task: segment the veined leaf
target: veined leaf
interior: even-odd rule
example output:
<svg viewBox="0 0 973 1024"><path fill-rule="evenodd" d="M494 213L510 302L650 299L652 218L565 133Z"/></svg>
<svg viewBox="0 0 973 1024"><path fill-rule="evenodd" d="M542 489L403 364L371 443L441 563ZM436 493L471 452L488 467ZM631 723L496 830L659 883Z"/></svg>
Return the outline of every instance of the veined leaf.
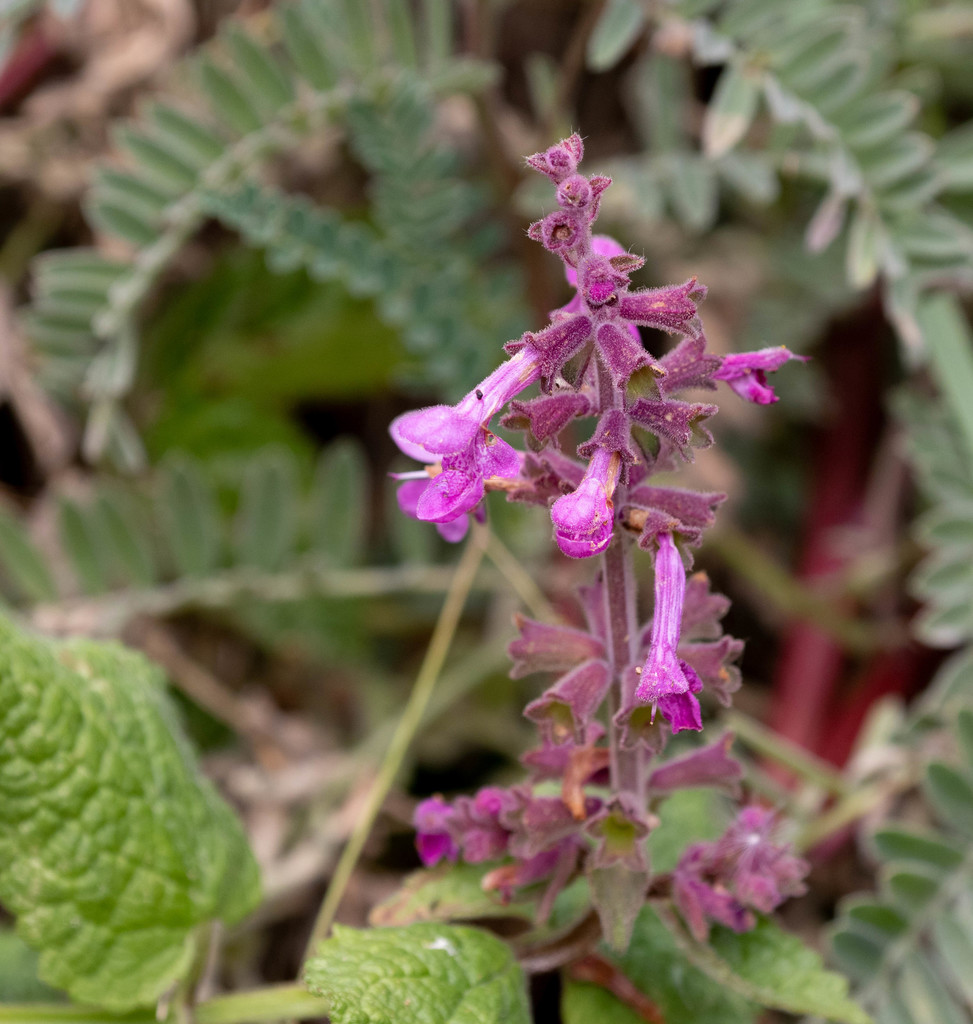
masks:
<svg viewBox="0 0 973 1024"><path fill-rule="evenodd" d="M234 66L239 69L244 88L254 105L261 107L268 117L294 98L293 86L274 56L237 25L231 25L221 38L227 44L234 59Z"/></svg>
<svg viewBox="0 0 973 1024"><path fill-rule="evenodd" d="M306 12L306 3L288 4L279 9L279 15L282 35L289 55L295 66L313 87L319 91L325 91L333 87L337 80L336 76L324 49L318 45L313 26Z"/></svg>
<svg viewBox="0 0 973 1024"><path fill-rule="evenodd" d="M200 82L211 103L214 113L233 131L240 135L246 135L257 131L263 126L263 120L247 93L243 90L235 77L216 65L209 57L203 57L199 63Z"/></svg>
<svg viewBox="0 0 973 1024"><path fill-rule="evenodd" d="M80 641L60 645L29 637L0 619L0 900L17 915L18 934L40 952L40 977L78 999L118 1013L153 1001L190 966L196 926L217 917L233 922L252 909L259 895L258 871L238 822L210 785L200 777L165 694L161 673L142 657L119 646Z"/></svg>
<svg viewBox="0 0 973 1024"><path fill-rule="evenodd" d="M499 939L479 929L421 922L408 927L362 930L335 926L333 937L323 942L305 968L307 987L330 1000L330 1017L334 1024L421 1024L529 1024L530 1017L523 975L509 948Z"/></svg>
<svg viewBox="0 0 973 1024"><path fill-rule="evenodd" d="M168 104L157 103L150 106L150 117L164 140L189 162L201 168L219 158L226 150L228 143L209 127L197 119Z"/></svg>

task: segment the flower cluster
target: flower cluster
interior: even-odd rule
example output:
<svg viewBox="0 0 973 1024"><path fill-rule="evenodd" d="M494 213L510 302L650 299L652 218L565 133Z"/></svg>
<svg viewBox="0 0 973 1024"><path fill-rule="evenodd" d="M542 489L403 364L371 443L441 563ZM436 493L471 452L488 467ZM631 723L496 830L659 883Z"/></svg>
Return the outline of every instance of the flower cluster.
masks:
<svg viewBox="0 0 973 1024"><path fill-rule="evenodd" d="M694 844L687 848L673 874L673 892L676 903L693 933L702 942L707 936L711 920L740 932L749 930L756 923L752 910L769 913L788 897L802 894L805 890L803 880L809 869L807 862L793 854L789 846L774 842L775 815L756 805L743 809L721 838L715 842Z"/></svg>
<svg viewBox="0 0 973 1024"><path fill-rule="evenodd" d="M677 489L652 478L693 459L695 450L713 443L705 422L718 408L686 393L713 390L723 380L739 395L761 405L777 400L766 376L795 356L782 347L722 357L708 353L697 308L706 291L695 279L662 288L634 289L629 278L645 261L591 228L611 179L578 173L584 146L576 134L526 161L555 186L557 209L530 226L529 235L562 260L573 294L543 328L506 344L507 360L455 405L427 407L398 417L390 427L398 447L425 467L400 476L399 503L405 512L436 525L449 541L463 537L471 514L482 518L485 492L501 489L509 499L549 508L555 542L565 555L578 559L604 554L599 578L580 593L585 627L549 624L518 617L519 637L510 645L514 677L545 671L554 680L524 711L539 730L539 745L523 756L529 780L509 789L490 787L448 803L437 797L421 802L416 813L419 855L427 865L460 857L469 863L498 862L485 876L484 886L507 895L523 885L544 882L541 916L562 886L584 868L606 933L623 936L651 882L644 841L657 822L655 809L675 788L704 785L736 789L741 773L725 738L649 769L672 733L702 730L701 695L727 705L740 680L735 664L743 643L722 634L719 622L729 606L700 573L686 577L696 548L725 495ZM790 860L766 856L731 860L729 832L718 853L692 847L706 885L715 864L729 873L737 923L750 921L747 907L765 907L771 898L754 894L794 892ZM636 544L655 558L654 608L650 621L638 628L635 588L625 564ZM644 327L677 336L669 351L656 358L642 343ZM704 916L723 920L706 901L688 861L679 877L686 893L695 891ZM598 898L600 881L609 877L632 897L625 908ZM561 449L569 427L587 418L591 434L571 453ZM523 433L526 448L518 450L494 432L493 420L506 408L499 425Z"/></svg>

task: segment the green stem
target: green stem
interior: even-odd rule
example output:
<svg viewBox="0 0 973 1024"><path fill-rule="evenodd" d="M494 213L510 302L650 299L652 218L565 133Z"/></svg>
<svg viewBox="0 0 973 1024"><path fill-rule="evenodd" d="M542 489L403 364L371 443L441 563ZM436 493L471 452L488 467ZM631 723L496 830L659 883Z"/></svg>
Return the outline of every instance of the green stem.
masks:
<svg viewBox="0 0 973 1024"><path fill-rule="evenodd" d="M310 993L302 984L285 984L214 997L196 1005L192 1018L195 1024L265 1024L286 1019L299 1020L324 1017L329 1012L328 1000ZM15 1024L158 1024L154 1010L145 1010L119 1016L110 1014L103 1010L69 1004L0 1004L0 1021Z"/></svg>
<svg viewBox="0 0 973 1024"><path fill-rule="evenodd" d="M496 535L491 531L488 536L486 554L517 595L529 609L533 615L539 619L554 623L562 620L531 575Z"/></svg>
<svg viewBox="0 0 973 1024"><path fill-rule="evenodd" d="M830 793L843 796L849 792L849 785L842 776L826 762L809 753L790 741L780 736L750 717L736 711L729 711L725 717L726 724L748 747L784 766L802 778L820 786Z"/></svg>
<svg viewBox="0 0 973 1024"><path fill-rule="evenodd" d="M288 1019L297 1020L324 1017L328 1012L329 1008L327 999L311 994L302 984L287 984L215 997L200 1004L195 1008L194 1019L195 1024L260 1024Z"/></svg>
<svg viewBox="0 0 973 1024"><path fill-rule="evenodd" d="M485 552L487 540L485 530L474 525L471 538L457 567L409 699L387 748L386 754L369 792L363 810L343 851L316 919L308 942L305 960L327 933L375 820L393 783L428 706L449 650L465 604Z"/></svg>

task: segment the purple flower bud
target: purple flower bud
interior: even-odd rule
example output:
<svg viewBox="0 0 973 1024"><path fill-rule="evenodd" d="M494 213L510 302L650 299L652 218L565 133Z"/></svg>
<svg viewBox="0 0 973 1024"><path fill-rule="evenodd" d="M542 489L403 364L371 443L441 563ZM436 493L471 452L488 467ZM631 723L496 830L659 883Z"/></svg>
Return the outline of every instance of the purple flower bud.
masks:
<svg viewBox="0 0 973 1024"><path fill-rule="evenodd" d="M455 862L460 851L450 834L449 828L454 816L454 811L439 795L419 802L415 810L413 819L416 832L416 845L420 857L425 867L432 867L444 858Z"/></svg>
<svg viewBox="0 0 973 1024"><path fill-rule="evenodd" d="M716 921L739 933L747 931L755 926L755 917L737 899L720 884L713 884L711 877L712 869L710 844L693 844L687 848L672 876L673 895L679 909L697 940L704 943L708 935L710 920Z"/></svg>
<svg viewBox="0 0 973 1024"><path fill-rule="evenodd" d="M572 419L589 414L592 408L592 403L588 396L580 392L562 391L525 401L511 401L511 412L501 419L502 426L527 431L527 444L534 450L539 450L549 442L556 445L558 436Z"/></svg>
<svg viewBox="0 0 973 1024"><path fill-rule="evenodd" d="M473 798L461 797L456 800L451 832L459 841L466 863L478 863L499 858L507 853L511 831L500 822L503 814L517 805L516 797L509 791L494 787L483 787Z"/></svg>
<svg viewBox="0 0 973 1024"><path fill-rule="evenodd" d="M793 354L785 346L775 346L747 353L732 354L724 357L721 365L714 375L714 379L726 381L735 392L745 399L758 404L771 404L778 400L773 388L767 384L766 374L777 370L786 362L792 359L807 361L807 357Z"/></svg>
<svg viewBox="0 0 973 1024"><path fill-rule="evenodd" d="M678 400L661 400L638 398L629 409L631 417L651 432L672 442L686 461L693 461L692 447L704 448L712 444L713 438L702 421L719 411L715 405L683 402Z"/></svg>
<svg viewBox="0 0 973 1024"><path fill-rule="evenodd" d="M578 214L568 210L554 211L542 219L530 225L527 236L540 243L551 252L562 254L575 247L583 239L585 224Z"/></svg>
<svg viewBox="0 0 973 1024"><path fill-rule="evenodd" d="M629 285L627 275L615 269L609 258L596 255L592 255L580 264L578 277L580 282L579 290L584 300L590 308L597 309L617 300L617 291Z"/></svg>
<svg viewBox="0 0 973 1024"><path fill-rule="evenodd" d="M586 799L581 822L577 819L562 799L558 797L536 796L524 786L513 791L517 798L518 806L506 812L502 822L511 830L510 851L513 856L524 859L528 859L555 846L578 833L584 819L597 812L602 802L592 796Z"/></svg>
<svg viewBox="0 0 973 1024"><path fill-rule="evenodd" d="M697 304L705 295L706 289L693 278L680 285L639 291L622 296L619 305L619 316L636 324L660 329L672 333L682 333L695 337L701 335L701 327L697 314Z"/></svg>
<svg viewBox="0 0 973 1024"><path fill-rule="evenodd" d="M587 178L580 174L573 174L562 181L557 188L556 197L559 206L565 209L583 210L593 201L594 194Z"/></svg>
<svg viewBox="0 0 973 1024"><path fill-rule="evenodd" d="M555 529L555 539L563 553L574 558L588 557L603 552L610 544L613 530L614 508L612 498L621 467L621 459L617 454L599 448L593 456L583 479L575 491L558 499L551 508L551 516Z"/></svg>
<svg viewBox="0 0 973 1024"><path fill-rule="evenodd" d="M556 184L575 173L577 167L583 156L584 149L580 135L574 134L561 141L544 152L535 154L526 158L528 165L547 176Z"/></svg>
<svg viewBox="0 0 973 1024"><path fill-rule="evenodd" d="M603 658L605 651L603 641L587 632L562 625L555 625L539 622L518 614L514 621L521 635L508 646L508 653L513 662L510 677L516 679L540 671L567 671L589 660Z"/></svg>
<svg viewBox="0 0 973 1024"><path fill-rule="evenodd" d="M707 354L705 350L705 338L701 335L697 337L684 339L660 360L661 367L667 372L659 384L660 390L667 395L689 388L716 389L715 376L721 365L721 359L717 356Z"/></svg>
<svg viewBox="0 0 973 1024"><path fill-rule="evenodd" d="M537 359L538 371L544 390L549 392L554 377L562 369L563 365L582 349L591 336L592 323L589 317L580 314L556 318L549 326L537 333L525 332L521 339L507 344L504 349L509 353L532 352L532 359Z"/></svg>
<svg viewBox="0 0 973 1024"><path fill-rule="evenodd" d="M646 367L651 368L656 377L665 377L666 370L652 358L642 345L637 329L633 339L631 324L628 330L623 330L614 323L609 322L601 325L596 332L596 341L599 353L608 369L615 388L625 389L633 373Z"/></svg>

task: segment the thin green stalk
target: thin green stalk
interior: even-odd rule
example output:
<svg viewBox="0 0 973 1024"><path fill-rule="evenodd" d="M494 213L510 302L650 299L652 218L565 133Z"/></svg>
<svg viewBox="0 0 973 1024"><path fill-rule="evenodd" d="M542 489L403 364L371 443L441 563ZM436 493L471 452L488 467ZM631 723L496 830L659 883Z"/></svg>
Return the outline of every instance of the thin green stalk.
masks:
<svg viewBox="0 0 973 1024"><path fill-rule="evenodd" d="M496 535L491 530L488 535L486 554L534 616L547 622L557 622L561 619L541 589L524 567Z"/></svg>
<svg viewBox="0 0 973 1024"><path fill-rule="evenodd" d="M192 1019L195 1024L266 1024L287 1019L300 1020L323 1017L329 1012L328 1000L310 993L302 984L285 984L214 997L199 1004L193 1010ZM103 1010L71 1004L28 1003L0 1005L0 1021L15 1024L158 1024L155 1010L143 1010L121 1016L112 1015Z"/></svg>
<svg viewBox="0 0 973 1024"><path fill-rule="evenodd" d="M334 874L314 924L305 954L305 960L327 933L378 813L393 783L411 743L421 723L448 653L464 607L485 552L487 538L484 530L474 526L470 540L457 567L413 688L370 790L362 812L337 864Z"/></svg>
<svg viewBox="0 0 973 1024"><path fill-rule="evenodd" d="M842 797L849 792L849 785L840 773L823 760L814 756L790 741L780 736L753 719L737 711L729 711L725 717L726 724L748 747L784 766L803 779L820 786L828 792Z"/></svg>

